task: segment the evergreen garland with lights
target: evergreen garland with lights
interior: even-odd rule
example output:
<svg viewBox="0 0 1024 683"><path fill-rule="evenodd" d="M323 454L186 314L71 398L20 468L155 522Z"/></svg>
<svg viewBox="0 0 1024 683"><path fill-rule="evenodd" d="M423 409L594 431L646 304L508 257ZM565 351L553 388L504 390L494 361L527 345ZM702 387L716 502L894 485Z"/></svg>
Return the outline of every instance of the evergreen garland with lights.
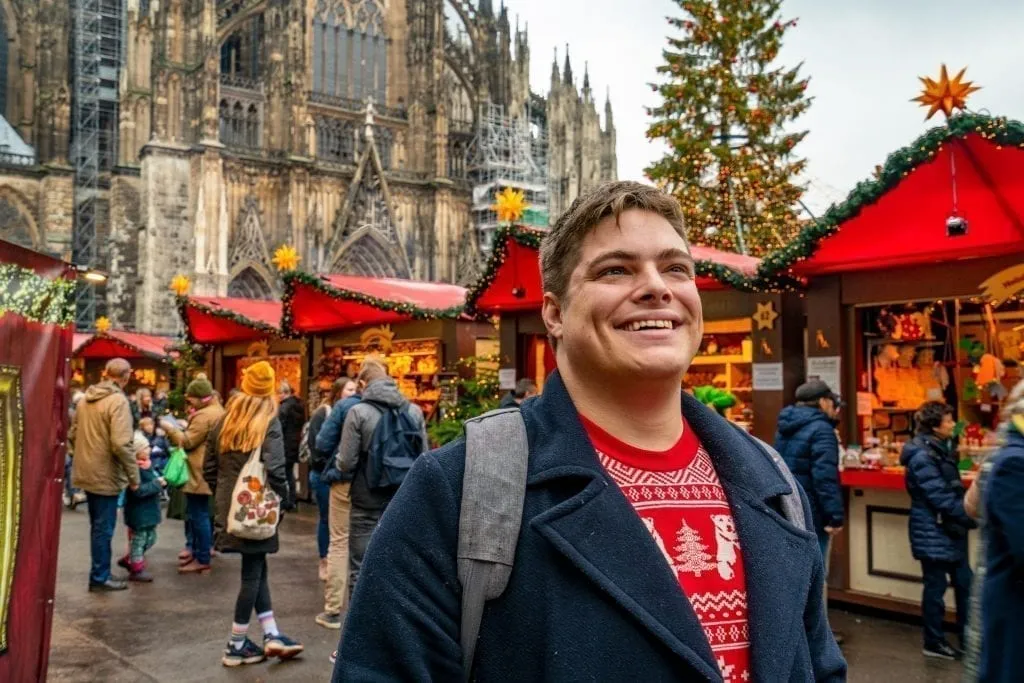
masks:
<svg viewBox="0 0 1024 683"><path fill-rule="evenodd" d="M1004 145L1024 148L1024 123L1002 117L993 117L970 113L963 113L950 118L947 125L933 128L909 145L890 154L884 165L871 180L860 181L843 202L831 206L818 221L803 228L797 236L780 249L765 257L759 266L758 277L771 278L782 274L798 262L811 257L821 241L837 232L843 223L855 217L866 207L875 203L919 166L933 159L947 142L976 134L998 146Z"/></svg>
<svg viewBox="0 0 1024 683"><path fill-rule="evenodd" d="M465 421L497 408L501 400L503 393L500 387L497 370L479 367L478 363L498 364L498 356L478 356L460 359L450 371L459 372L459 376L453 380L456 387L457 399L454 406L441 407L441 419L430 423L428 427L428 435L434 447L439 447L462 436ZM470 371L472 369L472 376L462 377Z"/></svg>
<svg viewBox="0 0 1024 683"><path fill-rule="evenodd" d="M187 310L191 308L206 314L227 320L272 336L280 336L281 332L278 328L272 325L246 317L234 311L219 307L206 305L186 296L177 296L176 300L178 311L184 327L186 338L192 343L198 343L191 332Z"/></svg>
<svg viewBox="0 0 1024 683"><path fill-rule="evenodd" d="M297 338L302 336L301 332L295 330L293 325L292 302L297 288L303 286L312 288L336 300L350 302L370 306L379 310L404 315L414 320L457 319L464 311L463 305L442 309L434 309L422 308L410 303L392 301L358 292L332 286L326 277L294 270L283 273L282 277L285 284L284 293L282 297L283 311L281 329L281 334L286 337Z"/></svg>
<svg viewBox="0 0 1024 683"><path fill-rule="evenodd" d="M7 312L12 312L32 322L61 325L73 324L75 317L75 281L61 277L52 279L39 275L32 270L12 263L0 264L0 317Z"/></svg>
<svg viewBox="0 0 1024 683"><path fill-rule="evenodd" d="M795 69L773 68L784 35L797 21L778 19L781 0L753 0L738 3L730 0L674 0L685 12L684 18L668 18L669 24L683 33L681 38L670 38L659 73L667 79L651 87L662 96L662 104L648 111L654 120L647 130L648 139L665 141L671 151L646 169L647 177L680 200L692 243L759 256L786 244L800 230L795 208L804 190L793 182L805 168L806 161L792 155L807 131L792 131L792 122L808 109L811 100L804 94L808 83ZM742 227L742 249L737 227L737 219Z"/></svg>

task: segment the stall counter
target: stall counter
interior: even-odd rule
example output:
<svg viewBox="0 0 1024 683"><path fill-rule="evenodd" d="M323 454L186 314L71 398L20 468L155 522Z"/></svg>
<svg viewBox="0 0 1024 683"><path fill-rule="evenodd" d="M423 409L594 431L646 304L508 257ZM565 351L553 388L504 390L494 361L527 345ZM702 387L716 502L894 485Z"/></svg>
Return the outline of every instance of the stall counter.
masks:
<svg viewBox="0 0 1024 683"><path fill-rule="evenodd" d="M841 472L839 480L848 493L846 533L848 546L848 587L841 592L840 599L877 606L887 602L896 611L906 612L919 610L922 588L920 564L912 555L909 541L908 526L910 499L905 489L904 474L900 471L846 469ZM979 537L976 529L968 533L968 549L971 567L976 567ZM962 474L965 485L970 486L975 476L972 471ZM953 591L949 589L946 595L947 608L954 609Z"/></svg>

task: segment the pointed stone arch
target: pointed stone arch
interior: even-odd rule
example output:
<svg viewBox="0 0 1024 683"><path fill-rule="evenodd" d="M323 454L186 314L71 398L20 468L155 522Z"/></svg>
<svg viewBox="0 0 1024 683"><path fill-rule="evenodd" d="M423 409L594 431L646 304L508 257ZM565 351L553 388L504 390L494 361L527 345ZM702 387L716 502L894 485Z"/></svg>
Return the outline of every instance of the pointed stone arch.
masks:
<svg viewBox="0 0 1024 683"><path fill-rule="evenodd" d="M265 300L273 300L278 297L276 287L272 284L274 280L265 269L256 264L245 264L237 273L233 274L228 286L227 293L228 297L236 297Z"/></svg>
<svg viewBox="0 0 1024 683"><path fill-rule="evenodd" d="M26 198L19 192L10 186L3 184L0 188L0 235L3 239L37 251L43 250L45 237L41 232L37 221Z"/></svg>
<svg viewBox="0 0 1024 683"><path fill-rule="evenodd" d="M262 228L263 223L261 210L255 197L248 195L245 199L237 220L237 224L233 237L228 261L229 281L229 290L238 278L245 274L245 282L254 287L256 291L262 291L256 285L258 279L263 282L269 296L259 298L273 298L279 291L277 279L271 266L271 259Z"/></svg>
<svg viewBox="0 0 1024 683"><path fill-rule="evenodd" d="M329 252L332 272L346 272L381 277L411 278L410 262L398 231L393 221L392 201L373 133L371 115L366 135L366 143L344 206L336 219Z"/></svg>

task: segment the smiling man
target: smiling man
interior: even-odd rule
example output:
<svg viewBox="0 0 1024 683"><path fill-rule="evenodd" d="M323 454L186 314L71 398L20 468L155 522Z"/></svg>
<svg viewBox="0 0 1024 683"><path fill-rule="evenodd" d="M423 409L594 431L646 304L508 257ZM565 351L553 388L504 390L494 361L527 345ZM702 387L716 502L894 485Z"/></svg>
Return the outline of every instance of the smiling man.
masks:
<svg viewBox="0 0 1024 683"><path fill-rule="evenodd" d="M466 657L462 647L463 601L460 543L460 513L466 464L480 462L463 440L420 457L382 520L369 549L344 631L334 681L479 679L529 681L845 681L846 665L830 632L822 602L823 569L815 535L786 520L786 499L811 516L805 498L794 498L786 477L754 440L681 391L681 381L700 344L703 328L701 305L678 202L654 188L628 181L603 185L576 200L545 239L540 254L545 293L543 316L560 368L547 381L542 396L525 401L520 410L529 446L521 523L508 584L485 605L474 656ZM497 440L487 446L517 457L509 441Z"/></svg>

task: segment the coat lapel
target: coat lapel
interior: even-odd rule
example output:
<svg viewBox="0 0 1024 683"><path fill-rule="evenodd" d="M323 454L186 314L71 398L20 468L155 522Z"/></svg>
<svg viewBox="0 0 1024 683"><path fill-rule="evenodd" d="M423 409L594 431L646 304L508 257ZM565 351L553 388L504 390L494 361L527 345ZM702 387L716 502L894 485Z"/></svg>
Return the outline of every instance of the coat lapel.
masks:
<svg viewBox="0 0 1024 683"><path fill-rule="evenodd" d="M528 487L537 487L555 479L572 479L580 488L574 495L526 521L590 580L691 667L709 681L722 680L703 629L661 552L626 498L605 473L598 460L564 385L556 373L546 381L543 397L523 405L523 412L531 439L531 460Z"/></svg>
<svg viewBox="0 0 1024 683"><path fill-rule="evenodd" d="M796 651L792 644L803 637L803 615L814 570L820 554L814 534L794 527L766 503L790 492L790 488L767 455L761 453L757 444L697 401L684 395L683 412L711 457L729 500L740 541L747 586L748 618L750 633L752 670L759 681L788 680Z"/></svg>

